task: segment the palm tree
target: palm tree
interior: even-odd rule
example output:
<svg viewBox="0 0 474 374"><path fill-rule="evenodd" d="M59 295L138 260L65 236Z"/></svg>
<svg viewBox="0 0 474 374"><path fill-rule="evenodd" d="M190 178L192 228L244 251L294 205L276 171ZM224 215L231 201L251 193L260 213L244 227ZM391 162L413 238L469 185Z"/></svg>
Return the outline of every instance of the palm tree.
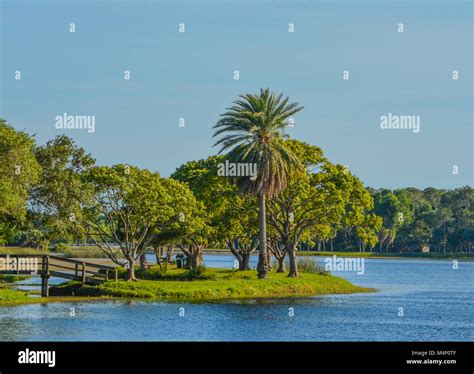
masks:
<svg viewBox="0 0 474 374"><path fill-rule="evenodd" d="M266 252L267 237L266 232L266 220L265 201L283 190L286 185L287 177L290 168L301 168L300 162L286 146L284 140L287 136L283 130L289 125L288 121L291 116L304 108L295 103L288 104L289 98L274 94L268 89L261 89L259 94L255 95L251 94L241 95L220 119L214 127L216 131L214 137L225 134L214 146L221 145L220 153L228 150L226 157L232 163L256 165L257 171L257 178L243 177L237 177L237 184L241 192L257 195L259 203L259 260L257 268L259 279L266 278L268 274L268 266Z"/></svg>

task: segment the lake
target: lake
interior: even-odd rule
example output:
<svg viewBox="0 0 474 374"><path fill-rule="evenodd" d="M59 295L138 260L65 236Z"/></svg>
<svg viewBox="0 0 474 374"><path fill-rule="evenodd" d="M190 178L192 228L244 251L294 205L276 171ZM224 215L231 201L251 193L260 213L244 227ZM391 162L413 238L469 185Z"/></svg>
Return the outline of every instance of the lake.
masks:
<svg viewBox="0 0 474 374"><path fill-rule="evenodd" d="M135 301L112 301L36 304L0 308L0 340L5 341L470 341L474 340L474 262L460 262L455 270L452 261L442 260L392 259L365 259L364 274L359 275L354 272L332 272L358 285L377 288L378 293L310 297L294 299L262 300L252 300L202 304ZM229 255L205 255L205 262L208 267L232 267L235 258ZM75 316L69 315L72 307L75 311ZM254 256L252 264L257 262ZM321 263L324 258L317 258Z"/></svg>

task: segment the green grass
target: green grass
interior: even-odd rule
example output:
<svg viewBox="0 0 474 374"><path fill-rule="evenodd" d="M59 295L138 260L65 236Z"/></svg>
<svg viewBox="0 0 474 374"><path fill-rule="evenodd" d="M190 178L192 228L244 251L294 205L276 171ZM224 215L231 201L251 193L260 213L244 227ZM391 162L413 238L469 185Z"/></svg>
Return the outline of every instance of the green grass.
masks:
<svg viewBox="0 0 474 374"><path fill-rule="evenodd" d="M66 257L71 258L109 258L99 247L91 246L82 246L80 247L69 247L61 251L60 254ZM118 249L113 249L118 258L123 258L122 252Z"/></svg>
<svg viewBox="0 0 474 374"><path fill-rule="evenodd" d="M322 256L329 257L334 255L339 256L348 257L381 258L416 258L439 259L455 259L474 260L474 253L469 254L467 253L423 253L417 252L395 253L366 252L336 252L324 251L320 252L314 251L298 251L298 256Z"/></svg>
<svg viewBox="0 0 474 374"><path fill-rule="evenodd" d="M28 275L0 275L0 282L11 283L12 283L24 280L30 278L30 276Z"/></svg>
<svg viewBox="0 0 474 374"><path fill-rule="evenodd" d="M347 294L359 292L373 292L373 289L358 287L344 279L333 276L303 273L299 278L288 278L286 274L271 272L269 279L258 280L254 270L244 271L237 271L226 269L209 269L205 272L214 279L208 280L183 281L169 280L140 280L136 282L119 281L115 282L108 282L95 286L83 285L77 282L69 282L51 289L51 295L102 296L125 298L134 298L164 300L177 300L196 301L259 298L273 298L336 294ZM172 269L167 272L178 276L186 271L180 269Z"/></svg>
<svg viewBox="0 0 474 374"><path fill-rule="evenodd" d="M31 298L29 297L28 296L26 292L19 291L6 288L0 288L0 305L13 304L24 303L28 303Z"/></svg>
<svg viewBox="0 0 474 374"><path fill-rule="evenodd" d="M326 270L324 265L317 263L314 259L308 258L308 256L304 257L302 257L297 260L299 272L323 275L328 275L331 273L327 270ZM289 264L286 266L289 267Z"/></svg>
<svg viewBox="0 0 474 374"><path fill-rule="evenodd" d="M29 255L34 254L38 255L47 254L51 254L49 251L41 249L30 248L26 247L0 247L0 255Z"/></svg>

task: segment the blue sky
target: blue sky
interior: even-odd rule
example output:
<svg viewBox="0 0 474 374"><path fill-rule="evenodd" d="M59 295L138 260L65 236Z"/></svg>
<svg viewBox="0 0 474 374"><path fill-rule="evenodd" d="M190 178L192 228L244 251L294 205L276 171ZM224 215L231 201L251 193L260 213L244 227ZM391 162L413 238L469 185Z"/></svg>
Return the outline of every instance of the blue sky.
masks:
<svg viewBox="0 0 474 374"><path fill-rule="evenodd" d="M375 2L214 1L170 2L159 1L137 2L92 1L78 2L4 1L1 8L1 70L0 115L16 128L35 133L38 142L43 143L62 132L72 137L102 164L128 163L158 171L166 177L184 162L215 154L212 125L238 95L268 87L277 92L282 92L306 108L295 117L296 126L288 131L291 136L321 147L331 161L347 165L367 186L394 188L411 186L449 188L473 183L472 3L451 1ZM55 116L64 113L96 115L96 133L77 130L56 130ZM380 130L380 116L389 113L403 115L420 115L421 131L417 134L407 130ZM131 70L131 81L123 80L123 70ZM186 119L186 128L177 126L180 116ZM240 81L233 80L233 70L240 70ZM404 22L405 31L398 34L396 25ZM181 21L186 25L186 33L177 32ZM295 33L288 33L288 23L295 23ZM15 70L21 70L22 80L14 80ZM343 70L349 70L350 80L342 80ZM452 175L452 165L459 165L459 175ZM70 22L76 23L76 33L69 33ZM452 70L458 70L460 79L452 80Z"/></svg>

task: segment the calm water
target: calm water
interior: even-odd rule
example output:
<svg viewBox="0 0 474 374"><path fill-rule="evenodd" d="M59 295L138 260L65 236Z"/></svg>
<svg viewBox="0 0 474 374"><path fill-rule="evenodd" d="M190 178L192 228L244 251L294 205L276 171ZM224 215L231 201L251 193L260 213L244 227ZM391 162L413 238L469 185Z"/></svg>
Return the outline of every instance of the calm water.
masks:
<svg viewBox="0 0 474 374"><path fill-rule="evenodd" d="M453 269L451 261L419 260L365 260L365 275L349 272L333 273L347 279L356 284L380 289L379 293L315 297L298 299L247 301L222 304L178 304L157 302L119 301L40 304L0 308L0 340L27 341L78 341L82 340L133 341L248 341L385 341L409 340L432 341L439 340L474 341L474 262L460 262L457 270ZM230 267L234 264L232 256L208 255L205 260L208 267ZM70 308L74 308L76 313L74 317L69 316ZM179 317L179 308L184 308L185 316ZM289 308L293 308L295 316L289 317ZM399 308L403 308L403 317L398 316Z"/></svg>

